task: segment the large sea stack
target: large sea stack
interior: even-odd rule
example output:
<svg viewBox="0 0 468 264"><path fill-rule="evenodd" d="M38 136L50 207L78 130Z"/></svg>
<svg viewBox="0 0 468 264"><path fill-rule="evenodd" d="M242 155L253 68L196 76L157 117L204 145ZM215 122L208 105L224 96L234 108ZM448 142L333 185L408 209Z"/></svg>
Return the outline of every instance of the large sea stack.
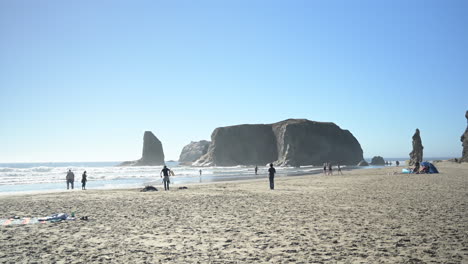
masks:
<svg viewBox="0 0 468 264"><path fill-rule="evenodd" d="M266 164L273 161L277 160L277 147L274 134L271 125L236 125L238 126L221 127L214 130L211 137L212 141L207 153L194 163L194 165L203 166L226 166Z"/></svg>
<svg viewBox="0 0 468 264"><path fill-rule="evenodd" d="M467 126L467 127L464 133L461 137L462 145L463 147L462 156L460 160L460 162L468 162L468 123ZM465 117L467 118L467 122L468 122L468 111L466 111Z"/></svg>
<svg viewBox="0 0 468 264"><path fill-rule="evenodd" d="M423 159L423 148L419 129L416 129L416 131L412 138L412 143L413 149L409 155L410 155L409 165L412 166L416 164L416 162L421 163Z"/></svg>
<svg viewBox="0 0 468 264"><path fill-rule="evenodd" d="M151 131L146 131L144 134L143 145L143 149L142 158L138 160L134 161L127 161L120 164L120 166L152 166L163 165L165 164L164 159L164 154L161 142Z"/></svg>
<svg viewBox="0 0 468 264"><path fill-rule="evenodd" d="M208 148L211 142L204 140L200 140L202 141L194 142L192 141L191 143L187 145L183 148L179 158L179 163L181 164L185 164L190 165L195 161L208 152Z"/></svg>
<svg viewBox="0 0 468 264"><path fill-rule="evenodd" d="M277 165L299 166L304 165L320 165L326 162L354 165L363 159L363 152L359 143L353 135L347 130L343 130L333 123L311 121L304 119L290 119L272 124L240 125L216 128L211 136L212 142L207 153L194 163L194 165L209 166L262 165L273 162Z"/></svg>

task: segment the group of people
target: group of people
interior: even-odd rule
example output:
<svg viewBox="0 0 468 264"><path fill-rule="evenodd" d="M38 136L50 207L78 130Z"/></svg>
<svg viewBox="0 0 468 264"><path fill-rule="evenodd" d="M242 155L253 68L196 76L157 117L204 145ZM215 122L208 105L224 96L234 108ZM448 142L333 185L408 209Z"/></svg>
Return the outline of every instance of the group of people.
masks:
<svg viewBox="0 0 468 264"><path fill-rule="evenodd" d="M163 180L164 189L168 191L170 188L170 176L174 176L174 172L166 166L164 166L160 173L160 177L164 179ZM269 177L270 189L274 191L274 178L276 171L272 163L270 163L270 167L268 171L269 173ZM257 176L258 169L257 165L255 168L255 173ZM201 168L199 172L201 178L202 172Z"/></svg>
<svg viewBox="0 0 468 264"><path fill-rule="evenodd" d="M71 185L71 189L74 189L74 180L75 176L73 172L72 172L70 168L66 176L67 187L67 191ZM81 184L82 182L82 190L86 190L87 174L87 173L85 170L82 175Z"/></svg>
<svg viewBox="0 0 468 264"><path fill-rule="evenodd" d="M323 171L325 175L333 175L333 167L331 162L326 162L328 163L324 163L323 167ZM343 175L340 164L337 164L337 173Z"/></svg>
<svg viewBox="0 0 468 264"><path fill-rule="evenodd" d="M173 171L166 166L164 166L160 173L160 176L163 180L164 189L168 191L170 188L170 176L174 176L175 175ZM69 169L66 176L67 190L71 188L72 189L74 189L74 186L75 176L71 169ZM274 188L274 178L276 171L272 163L270 163L270 167L268 171L269 173L269 177L270 189L273 190ZM87 173L85 170L82 175L81 184L82 182L82 190L86 190L87 177ZM255 170L255 171L256 176L258 172L258 168L256 165ZM202 171L200 168L199 172L201 178L202 172Z"/></svg>

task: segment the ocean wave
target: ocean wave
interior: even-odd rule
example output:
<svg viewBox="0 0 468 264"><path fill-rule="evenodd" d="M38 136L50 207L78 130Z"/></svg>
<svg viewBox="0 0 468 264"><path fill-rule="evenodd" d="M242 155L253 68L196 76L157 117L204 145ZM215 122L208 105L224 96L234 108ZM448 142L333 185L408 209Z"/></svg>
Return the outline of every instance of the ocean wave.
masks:
<svg viewBox="0 0 468 264"><path fill-rule="evenodd" d="M31 168L31 171L36 172L49 172L55 168L51 167L46 167L40 166L42 167L37 167Z"/></svg>

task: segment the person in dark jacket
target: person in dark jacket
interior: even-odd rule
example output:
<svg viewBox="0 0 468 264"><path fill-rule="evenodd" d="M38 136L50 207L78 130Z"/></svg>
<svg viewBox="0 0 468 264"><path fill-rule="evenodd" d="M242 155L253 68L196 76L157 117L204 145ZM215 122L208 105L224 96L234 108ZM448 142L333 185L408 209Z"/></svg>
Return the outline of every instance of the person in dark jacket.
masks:
<svg viewBox="0 0 468 264"><path fill-rule="evenodd" d="M68 190L69 188L70 183L71 185L71 189L74 189L74 179L75 175L74 174L71 170L70 168L66 176L67 188Z"/></svg>
<svg viewBox="0 0 468 264"><path fill-rule="evenodd" d="M166 167L168 166L164 166L160 173L161 178L162 178L164 174L163 182L165 191L166 190L169 190L169 186L170 180L169 181L170 169Z"/></svg>
<svg viewBox="0 0 468 264"><path fill-rule="evenodd" d="M82 190L86 190L87 175L85 170L84 173L83 172L81 181L82 185Z"/></svg>
<svg viewBox="0 0 468 264"><path fill-rule="evenodd" d="M276 172L275 168L274 168L272 163L270 163L270 167L268 171L269 171L269 177L270 189L273 190L274 190L274 176Z"/></svg>

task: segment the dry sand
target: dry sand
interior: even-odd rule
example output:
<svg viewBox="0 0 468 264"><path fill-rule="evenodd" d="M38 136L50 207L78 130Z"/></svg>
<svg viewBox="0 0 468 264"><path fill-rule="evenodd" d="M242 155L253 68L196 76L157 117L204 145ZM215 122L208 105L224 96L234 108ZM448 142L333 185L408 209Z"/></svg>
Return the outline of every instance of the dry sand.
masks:
<svg viewBox="0 0 468 264"><path fill-rule="evenodd" d="M55 212L70 212L76 210L78 217L88 215L89 221L69 221L58 223L0 226L0 263L298 263L468 263L468 164L438 163L441 174L415 175L392 174L402 168L389 168L348 171L342 176L314 175L276 179L276 191L268 190L268 179L203 185L189 185L187 190L175 190L144 193L137 190L85 191L77 190L64 193L6 196L0 196L0 219L15 215L23 217L45 216Z"/></svg>

